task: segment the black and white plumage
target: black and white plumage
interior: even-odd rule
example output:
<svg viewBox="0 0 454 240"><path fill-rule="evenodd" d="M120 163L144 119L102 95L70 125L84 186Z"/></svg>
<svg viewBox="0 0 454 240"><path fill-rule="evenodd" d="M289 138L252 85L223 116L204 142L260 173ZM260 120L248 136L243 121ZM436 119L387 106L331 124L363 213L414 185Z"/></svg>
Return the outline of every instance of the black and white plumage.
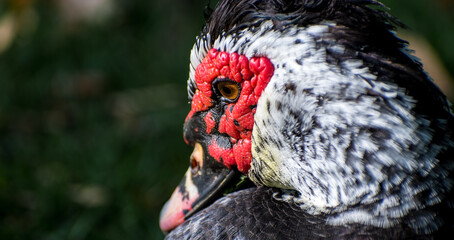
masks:
<svg viewBox="0 0 454 240"><path fill-rule="evenodd" d="M399 22L381 10L382 6L373 0L301 0L227 1L220 2L212 14L192 50L188 91L191 100L197 88L194 78L196 69L211 49L253 57L267 57L274 66L274 74L257 102L252 133L252 160L248 177L257 187L232 193L193 215L168 235L167 239L334 239L366 239L439 238L454 229L452 219L452 176L454 152L454 120L445 97L427 76L419 63L406 48L406 43L396 37L392 31ZM196 128L185 126L186 132ZM210 152L204 149L205 156Z"/></svg>

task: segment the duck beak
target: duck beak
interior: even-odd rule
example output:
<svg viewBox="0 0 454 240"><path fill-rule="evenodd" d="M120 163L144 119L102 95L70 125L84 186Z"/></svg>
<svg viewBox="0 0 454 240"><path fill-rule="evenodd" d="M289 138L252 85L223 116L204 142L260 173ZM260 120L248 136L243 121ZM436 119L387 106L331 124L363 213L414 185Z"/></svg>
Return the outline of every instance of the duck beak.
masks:
<svg viewBox="0 0 454 240"><path fill-rule="evenodd" d="M201 144L196 143L190 158L190 167L186 172L184 177L167 202L161 211L160 218L160 228L165 233L169 232L181 224L195 213L204 208L222 196L227 189L235 183L240 182L241 173L236 170L232 170L225 167L225 166L206 155Z"/></svg>

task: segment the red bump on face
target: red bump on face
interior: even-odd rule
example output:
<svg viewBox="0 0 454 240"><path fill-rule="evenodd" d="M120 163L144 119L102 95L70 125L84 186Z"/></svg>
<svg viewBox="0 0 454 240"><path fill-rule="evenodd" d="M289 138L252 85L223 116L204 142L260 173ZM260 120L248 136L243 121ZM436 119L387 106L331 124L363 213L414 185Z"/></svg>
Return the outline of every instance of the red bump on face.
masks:
<svg viewBox="0 0 454 240"><path fill-rule="evenodd" d="M252 157L251 152L251 142L250 138L245 138L247 139L242 139L236 143L233 147L233 151L237 165L238 170L242 172L246 172L249 170Z"/></svg>
<svg viewBox="0 0 454 240"><path fill-rule="evenodd" d="M206 125L206 133L209 134L210 134L212 130L215 126L216 123L211 112L207 112L209 113L205 116L204 120Z"/></svg>
<svg viewBox="0 0 454 240"><path fill-rule="evenodd" d="M224 148L218 145L215 139L213 139L208 147L208 153L215 159L219 162L220 162L229 167L233 165L236 165L235 159L234 152L232 148Z"/></svg>
<svg viewBox="0 0 454 240"><path fill-rule="evenodd" d="M233 147L229 149L221 148L213 138L209 146L208 145L210 155L228 167L236 166L239 171L247 173L250 167L250 163L252 158L251 151L251 138L254 121L253 117L255 113L258 100L263 91L272 77L274 71L274 67L269 59L265 57L254 57L250 59L243 55L236 53L232 53L222 52L212 49L197 67L195 73L195 81L197 88L192 101L191 110L187 116L186 121L192 118L195 113L209 110L214 104L212 86L213 81L217 78L228 78L240 84L241 88L241 93L236 102L231 104L227 104L222 115L218 119L214 119L212 113L208 112L204 119L207 128L206 130L207 134L211 134L218 120L218 132L229 136Z"/></svg>

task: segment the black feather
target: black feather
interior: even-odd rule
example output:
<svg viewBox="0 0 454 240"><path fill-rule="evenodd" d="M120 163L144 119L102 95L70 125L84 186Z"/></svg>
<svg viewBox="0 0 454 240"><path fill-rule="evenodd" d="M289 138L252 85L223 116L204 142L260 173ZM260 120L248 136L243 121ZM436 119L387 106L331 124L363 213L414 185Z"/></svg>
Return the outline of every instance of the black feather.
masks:
<svg viewBox="0 0 454 240"><path fill-rule="evenodd" d="M276 27L292 25L305 26L322 22L323 21L331 21L359 31L369 28L369 31L361 31L365 33L379 36L386 30L394 29L394 25L403 26L397 19L393 17L383 10L370 8L369 6L376 6L384 9L383 5L373 0L298 0L294 1L286 0L255 0L225 1L220 2L208 19L202 34L210 34L213 41L224 32L228 34L233 31L237 31L257 25L266 20L271 20L275 23Z"/></svg>
<svg viewBox="0 0 454 240"><path fill-rule="evenodd" d="M248 239L273 240L277 239L284 240L313 239L375 239L379 240L388 239L433 239L429 236L418 235L405 225L385 229L376 227L357 224L335 226L326 224L326 215L310 215L297 206L277 200L273 197L280 190L263 187L246 189L229 195L217 201L209 207L195 215L169 234L165 239Z"/></svg>

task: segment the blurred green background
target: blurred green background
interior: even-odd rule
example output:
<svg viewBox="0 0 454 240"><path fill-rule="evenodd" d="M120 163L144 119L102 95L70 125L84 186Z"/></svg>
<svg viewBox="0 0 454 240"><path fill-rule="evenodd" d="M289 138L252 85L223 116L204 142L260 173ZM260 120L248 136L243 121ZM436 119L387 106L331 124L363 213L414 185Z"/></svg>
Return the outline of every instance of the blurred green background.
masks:
<svg viewBox="0 0 454 240"><path fill-rule="evenodd" d="M0 239L163 239L158 224L159 211L181 178L186 168L191 149L182 142L182 125L188 109L185 86L188 74L189 52L196 36L203 25L203 12L205 0L18 0L0 0ZM403 34L418 40L435 57L435 61L447 80L454 74L454 8L451 1L415 0L386 0L391 12L403 20L412 30ZM453 90L448 81L443 89L448 93Z"/></svg>

